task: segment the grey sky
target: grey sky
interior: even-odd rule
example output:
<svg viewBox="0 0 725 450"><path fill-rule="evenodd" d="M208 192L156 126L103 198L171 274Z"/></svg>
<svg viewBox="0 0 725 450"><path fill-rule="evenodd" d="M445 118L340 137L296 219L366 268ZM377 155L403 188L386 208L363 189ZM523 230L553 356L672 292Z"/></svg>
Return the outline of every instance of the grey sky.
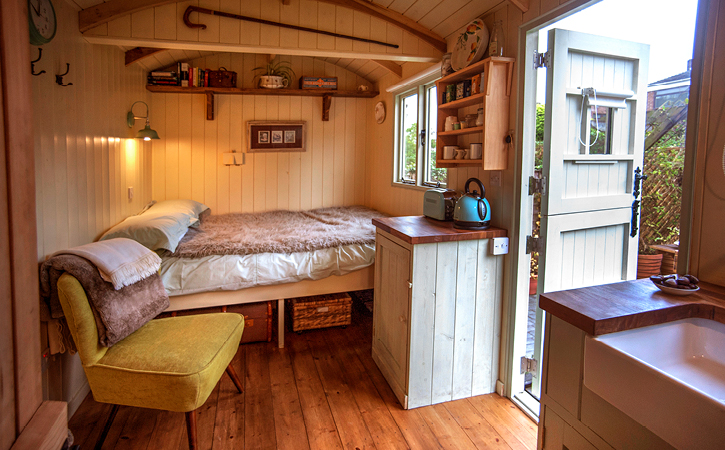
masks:
<svg viewBox="0 0 725 450"><path fill-rule="evenodd" d="M552 28L558 28L649 44L650 52L649 83L686 71L687 62L692 56L697 4L697 0L604 0L596 4L541 30L539 35L540 49L546 50L546 32ZM537 99L542 103L544 84L539 83Z"/></svg>

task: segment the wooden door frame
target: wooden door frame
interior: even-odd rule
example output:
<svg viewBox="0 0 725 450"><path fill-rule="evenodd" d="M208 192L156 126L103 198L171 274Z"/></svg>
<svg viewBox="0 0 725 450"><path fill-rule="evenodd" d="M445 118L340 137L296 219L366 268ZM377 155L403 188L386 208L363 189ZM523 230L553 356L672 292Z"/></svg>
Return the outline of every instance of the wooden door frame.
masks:
<svg viewBox="0 0 725 450"><path fill-rule="evenodd" d="M3 154L1 169L4 173L0 180L6 184L0 192L0 217L8 231L5 251L0 256L0 268L7 271L10 297L1 296L2 310L12 310L11 343L2 345L11 348L13 357L1 360L3 374L12 373L12 381L8 380L0 393L3 436L12 430L11 435L0 440L0 448L39 448L44 444L55 444L67 434L66 406L61 402L43 402L41 379L41 362L35 188L35 170L32 119L32 100L27 5L26 0L1 0L0 5L0 76L2 88Z"/></svg>

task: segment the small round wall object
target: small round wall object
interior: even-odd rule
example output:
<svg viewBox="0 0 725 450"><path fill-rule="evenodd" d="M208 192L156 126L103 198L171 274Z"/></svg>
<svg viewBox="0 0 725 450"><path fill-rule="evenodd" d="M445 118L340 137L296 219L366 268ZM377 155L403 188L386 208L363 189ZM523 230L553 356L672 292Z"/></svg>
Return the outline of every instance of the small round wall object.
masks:
<svg viewBox="0 0 725 450"><path fill-rule="evenodd" d="M375 110L374 108L376 122L381 125L384 121L386 116L385 106L384 103L381 101L375 105Z"/></svg>
<svg viewBox="0 0 725 450"><path fill-rule="evenodd" d="M38 46L48 43L54 38L57 30L57 20L54 8L51 0L27 0L30 40L30 44Z"/></svg>

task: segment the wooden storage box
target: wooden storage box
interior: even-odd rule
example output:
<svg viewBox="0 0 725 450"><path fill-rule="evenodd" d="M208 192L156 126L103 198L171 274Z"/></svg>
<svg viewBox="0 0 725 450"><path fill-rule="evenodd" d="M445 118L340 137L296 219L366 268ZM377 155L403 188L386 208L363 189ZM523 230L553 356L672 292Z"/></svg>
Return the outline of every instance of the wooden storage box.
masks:
<svg viewBox="0 0 725 450"><path fill-rule="evenodd" d="M293 332L299 332L306 330L337 326L348 326L351 322L351 297L346 293L341 293L337 294L330 294L290 299L290 313Z"/></svg>
<svg viewBox="0 0 725 450"><path fill-rule="evenodd" d="M243 315L245 320L245 325L241 340L241 343L257 342L270 342L272 338L272 301L263 302L214 307L175 311L160 314L157 318L202 314L226 312L235 313Z"/></svg>
<svg viewBox="0 0 725 450"><path fill-rule="evenodd" d="M337 77L314 77L302 76L299 81L299 85L300 89L330 89L337 90Z"/></svg>

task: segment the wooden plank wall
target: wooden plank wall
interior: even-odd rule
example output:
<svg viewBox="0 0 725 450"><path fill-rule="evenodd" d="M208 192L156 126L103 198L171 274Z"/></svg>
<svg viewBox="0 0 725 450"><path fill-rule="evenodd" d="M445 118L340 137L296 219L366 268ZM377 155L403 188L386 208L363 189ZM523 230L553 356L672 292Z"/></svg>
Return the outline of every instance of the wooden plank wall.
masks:
<svg viewBox="0 0 725 450"><path fill-rule="evenodd" d="M118 48L87 44L78 32L77 13L65 2L54 2L59 29L53 41L43 46L43 55L35 70L46 70L45 74L32 78L35 143L36 199L38 262L58 250L94 241L108 228L141 209L151 198L151 158L150 145L127 138L144 124L139 121L133 131L126 126L125 116L134 101L145 100L149 97L145 87L145 75L141 69L124 67L124 53ZM52 399L70 401L69 414L73 412L87 391L85 377L77 357L63 356L62 368L52 364L46 395ZM70 63L70 72L64 79L65 83L73 82L72 86L63 87L56 85L54 74L65 72L66 63ZM126 189L133 185L135 194L133 201L128 201ZM37 59L37 47L30 47L31 59ZM144 108L137 104L136 114L141 114Z"/></svg>
<svg viewBox="0 0 725 450"><path fill-rule="evenodd" d="M184 48L191 48L224 51L224 47L242 46L253 52L255 48L283 47L287 52L317 50L342 54L360 54L373 53L378 55L399 54L415 56L440 57L440 52L425 41L402 29L370 15L344 7L313 0L292 0L288 6L278 1L248 0L191 0L155 7L124 16L90 30L85 35L96 37L106 37L120 41L127 40L164 40L169 47L178 48L178 43L184 43ZM185 10L192 5L267 20L381 41L399 45L398 49L379 45L248 22L214 16L195 14L191 15L191 22L207 24L207 29L193 29L186 26L182 19Z"/></svg>
<svg viewBox="0 0 725 450"><path fill-rule="evenodd" d="M366 203L365 188L366 173L367 123L373 119L368 99L333 98L328 122L321 121L321 97L215 95L215 120L205 120L206 99L204 95L153 93L152 98L152 125L163 139L153 142L153 198L157 200L189 198L205 203L215 214L283 209L295 210ZM247 124L251 120L307 120L307 152L247 153L245 166L223 166L221 153L247 150ZM190 61L191 66L216 69L222 66L238 72L238 87L252 87L254 75L252 68L266 64L266 57L261 55L223 53ZM338 89L351 90L366 82L358 76L335 65L308 57L284 57L291 65L297 76L338 76Z"/></svg>
<svg viewBox="0 0 725 450"><path fill-rule="evenodd" d="M503 267L503 257L489 255L489 239L484 240L413 245L412 308L410 319L410 359L408 391L408 407L412 408L494 392L498 377Z"/></svg>
<svg viewBox="0 0 725 450"><path fill-rule="evenodd" d="M87 44L77 31L77 13L63 2L55 6L60 29L52 42L43 46L43 57L35 67L48 73L33 78L34 117L36 165L36 188L39 261L58 250L94 241L106 230L126 217L139 211L150 199L150 153L143 142L127 138L144 124L139 120L133 131L126 126L125 116L134 101L147 99L143 70L124 66L124 53L117 48ZM63 80L73 86L62 87L56 84L54 74L65 72L66 63L70 63L70 72ZM135 194L133 202L128 200L126 189L133 185ZM37 58L37 47L31 47L31 58ZM144 107L136 104L135 113L142 114Z"/></svg>

